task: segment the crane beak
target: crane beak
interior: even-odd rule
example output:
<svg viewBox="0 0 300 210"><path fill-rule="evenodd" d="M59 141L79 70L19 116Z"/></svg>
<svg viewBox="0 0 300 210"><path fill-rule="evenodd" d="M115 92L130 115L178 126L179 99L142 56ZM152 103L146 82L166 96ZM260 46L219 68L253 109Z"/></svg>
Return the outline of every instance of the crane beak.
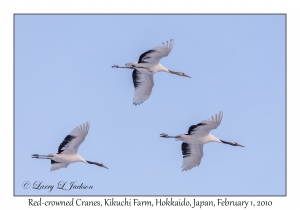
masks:
<svg viewBox="0 0 300 210"><path fill-rule="evenodd" d="M105 167L103 168L109 169L107 167L102 164L99 164L100 167Z"/></svg>
<svg viewBox="0 0 300 210"><path fill-rule="evenodd" d="M245 146L235 143L237 144L235 146L245 147Z"/></svg>
<svg viewBox="0 0 300 210"><path fill-rule="evenodd" d="M189 76L184 74L183 76L190 78L192 77Z"/></svg>

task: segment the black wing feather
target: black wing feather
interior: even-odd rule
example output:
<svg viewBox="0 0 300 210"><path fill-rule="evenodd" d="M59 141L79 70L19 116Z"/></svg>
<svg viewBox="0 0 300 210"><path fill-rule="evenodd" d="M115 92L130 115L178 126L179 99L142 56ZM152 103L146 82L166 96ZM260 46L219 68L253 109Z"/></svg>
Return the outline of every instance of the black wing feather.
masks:
<svg viewBox="0 0 300 210"><path fill-rule="evenodd" d="M142 83L138 81L140 77L139 75L142 73L137 70L135 68L133 72L132 71L132 76L134 87L136 88Z"/></svg>
<svg viewBox="0 0 300 210"><path fill-rule="evenodd" d="M190 156L191 152L191 151L190 147L188 143L183 142L181 147L182 151L183 158Z"/></svg>
<svg viewBox="0 0 300 210"><path fill-rule="evenodd" d="M72 141L72 139L76 138L76 136L68 135L67 135L64 140L60 145L58 149L58 153L56 154L59 154L65 150L62 150L63 147L71 141Z"/></svg>
<svg viewBox="0 0 300 210"><path fill-rule="evenodd" d="M155 52L155 50L148 50L148 51L143 53L143 54L140 55L138 63L147 63L143 60L149 58L147 55L153 52Z"/></svg>
<svg viewBox="0 0 300 210"><path fill-rule="evenodd" d="M199 126L207 125L204 123L197 123L199 124L190 126L189 131L188 129L188 134L186 135L191 135L195 128L197 128Z"/></svg>
<svg viewBox="0 0 300 210"><path fill-rule="evenodd" d="M51 164L59 163L61 162L57 162L51 159Z"/></svg>

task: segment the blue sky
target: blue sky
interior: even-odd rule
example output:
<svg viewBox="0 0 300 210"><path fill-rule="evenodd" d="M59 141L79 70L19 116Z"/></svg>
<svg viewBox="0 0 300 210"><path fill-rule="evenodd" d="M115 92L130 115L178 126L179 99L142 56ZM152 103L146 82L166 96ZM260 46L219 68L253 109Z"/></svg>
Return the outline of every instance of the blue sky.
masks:
<svg viewBox="0 0 300 210"><path fill-rule="evenodd" d="M285 194L285 15L15 15L15 195L22 195L281 195ZM191 79L164 73L154 75L154 87L150 98L140 106L132 106L134 89L131 77L132 71L128 69L114 69L110 67L114 64L123 65L128 62L137 61L140 54L169 39L174 38L175 42L172 52L160 62L169 69L186 73ZM225 112L220 126L212 134L226 141L233 141L242 144L246 148L238 148L216 143L212 143L204 145L204 154L200 166L186 172L181 172L182 157L181 152L181 142L160 138L160 132L175 135L187 132L189 127L221 111ZM59 145L75 126L90 120L91 126L85 141L79 148L79 154L88 160L103 162L110 170L82 163L70 164L68 168L50 172L50 161L30 159L30 155L35 153L46 154L56 152ZM61 181L81 183L94 186L92 190L76 190L66 191L57 189L49 190L23 189L22 184L26 181L33 183L40 180L45 185L56 185Z"/></svg>

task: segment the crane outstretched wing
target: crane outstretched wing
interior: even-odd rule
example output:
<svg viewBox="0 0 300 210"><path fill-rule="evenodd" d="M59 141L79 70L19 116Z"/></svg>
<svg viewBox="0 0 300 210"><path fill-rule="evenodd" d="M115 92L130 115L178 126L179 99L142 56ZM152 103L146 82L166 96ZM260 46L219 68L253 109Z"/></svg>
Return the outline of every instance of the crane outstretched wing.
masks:
<svg viewBox="0 0 300 210"><path fill-rule="evenodd" d="M162 45L159 45L153 48L153 49L146 52L140 55L138 63L145 63L158 64L161 58L168 56L168 55L171 51L174 44L174 39L172 39L168 42L167 40L165 45L165 43L162 43Z"/></svg>
<svg viewBox="0 0 300 210"><path fill-rule="evenodd" d="M209 133L212 129L216 129L220 124L222 120L223 114L223 113L221 110L218 115L217 113L216 115L211 117L211 119L204 120L199 123L196 125L194 125L190 126L189 131L188 129L188 134L192 135L193 134L205 135L209 134Z"/></svg>
<svg viewBox="0 0 300 210"><path fill-rule="evenodd" d="M181 147L182 151L183 159L182 167L182 171L186 171L192 169L192 168L200 165L201 159L203 156L203 144L191 144L184 142L183 142Z"/></svg>
<svg viewBox="0 0 300 210"><path fill-rule="evenodd" d="M58 154L63 153L69 154L76 153L77 153L78 148L80 145L84 140L88 132L90 125L88 121L86 124L81 124L83 125L78 126L72 130L70 134L66 136L64 140L60 145L58 149Z"/></svg>
<svg viewBox="0 0 300 210"><path fill-rule="evenodd" d="M150 96L152 91L153 85L154 87L153 75L142 72L135 69L132 74L133 82L135 88L134 95L133 103L134 105L138 105L142 103L147 100Z"/></svg>

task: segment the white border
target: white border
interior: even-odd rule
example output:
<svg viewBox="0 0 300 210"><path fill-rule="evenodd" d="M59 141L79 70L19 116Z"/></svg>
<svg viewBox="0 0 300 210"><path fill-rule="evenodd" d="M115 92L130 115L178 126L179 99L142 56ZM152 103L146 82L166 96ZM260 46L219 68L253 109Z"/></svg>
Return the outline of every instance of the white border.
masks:
<svg viewBox="0 0 300 210"><path fill-rule="evenodd" d="M128 0L124 1L120 0L110 0L103 3L98 0L87 0L83 1L73 0L54 0L50 1L30 0L25 1L17 0L2 0L0 4L0 22L1 26L0 41L0 94L1 98L0 121L1 132L2 136L1 141L2 154L0 159L2 168L1 173L1 206L28 207L28 197L13 197L13 14L18 13L287 13L287 56L287 99L288 103L287 110L287 123L288 127L287 140L288 157L287 197L228 197L232 200L271 200L273 203L272 209L281 209L284 207L296 207L298 198L299 186L298 154L299 152L298 148L300 139L296 137L298 126L295 120L299 118L299 96L298 92L299 86L299 48L299 27L300 23L299 12L297 1L265 1L259 0L245 1L239 0L231 1L220 0L166 1L156 0L146 1ZM66 200L70 197L44 197L45 200ZM84 197L83 200L99 200L104 198L94 197ZM219 199L216 197L201 197L201 200L214 200ZM123 207L123 209L134 209L134 207ZM155 200L155 197L149 197L149 200ZM39 197L31 197L35 200ZM122 197L117 197L117 199L122 199Z"/></svg>

